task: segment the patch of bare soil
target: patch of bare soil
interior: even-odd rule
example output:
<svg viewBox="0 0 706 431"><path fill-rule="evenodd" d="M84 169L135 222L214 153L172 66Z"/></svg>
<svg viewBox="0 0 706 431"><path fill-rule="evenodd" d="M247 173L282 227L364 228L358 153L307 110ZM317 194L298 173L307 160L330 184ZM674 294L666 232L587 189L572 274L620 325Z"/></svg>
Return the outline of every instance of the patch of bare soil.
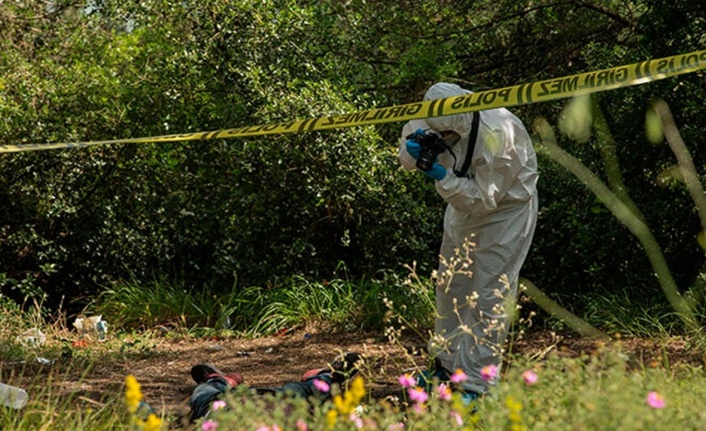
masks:
<svg viewBox="0 0 706 431"><path fill-rule="evenodd" d="M96 361L87 372L72 367L69 359L63 358L50 366L38 364L26 365L14 370L12 364L0 363L0 373L4 378L10 373L15 381L26 381L28 390L32 393L32 384L51 382L54 394L71 393L78 402L98 404L122 394L125 375L134 374L140 383L145 399L158 411L169 417L184 417L188 412L187 401L195 385L189 374L191 367L199 363L212 363L226 373L236 371L244 375L245 383L257 387L277 387L289 381L299 381L303 373L311 369L324 367L341 352L360 352L365 358L364 372L366 386L375 398L399 393L398 376L402 373L425 367L427 363L423 340L413 336L394 344L378 333L333 333L323 330L299 330L273 337L249 339L235 338L212 338L204 339L164 337L150 339L148 348L124 355L106 353L105 360ZM510 357L520 355L540 361L550 354L573 357L592 353L605 343L542 330L526 333L520 340L512 340ZM671 366L683 362L704 364L704 358L686 345L682 339L621 339L620 347L634 366L663 366L668 360ZM173 427L183 426L181 419L173 422Z"/></svg>

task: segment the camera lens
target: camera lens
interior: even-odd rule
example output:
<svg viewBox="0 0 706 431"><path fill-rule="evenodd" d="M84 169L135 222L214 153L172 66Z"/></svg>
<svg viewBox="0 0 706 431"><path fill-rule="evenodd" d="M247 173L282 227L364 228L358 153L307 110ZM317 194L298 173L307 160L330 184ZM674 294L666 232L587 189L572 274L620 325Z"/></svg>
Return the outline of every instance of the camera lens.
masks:
<svg viewBox="0 0 706 431"><path fill-rule="evenodd" d="M416 167L420 170L425 171L429 171L432 167L437 154L431 149L427 148L423 148L418 158L416 163Z"/></svg>

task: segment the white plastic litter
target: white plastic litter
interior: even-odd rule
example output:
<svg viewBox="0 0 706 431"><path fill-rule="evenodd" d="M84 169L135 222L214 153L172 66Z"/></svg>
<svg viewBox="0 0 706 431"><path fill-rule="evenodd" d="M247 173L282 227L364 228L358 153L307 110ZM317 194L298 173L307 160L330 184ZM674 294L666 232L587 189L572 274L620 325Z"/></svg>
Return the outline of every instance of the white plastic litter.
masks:
<svg viewBox="0 0 706 431"><path fill-rule="evenodd" d="M0 404L14 409L22 409L27 403L29 398L27 392L20 388L13 386L0 383Z"/></svg>
<svg viewBox="0 0 706 431"><path fill-rule="evenodd" d="M43 345L46 341L46 336L40 329L36 328L32 328L22 333L16 337L17 343L22 345L26 347L39 347Z"/></svg>

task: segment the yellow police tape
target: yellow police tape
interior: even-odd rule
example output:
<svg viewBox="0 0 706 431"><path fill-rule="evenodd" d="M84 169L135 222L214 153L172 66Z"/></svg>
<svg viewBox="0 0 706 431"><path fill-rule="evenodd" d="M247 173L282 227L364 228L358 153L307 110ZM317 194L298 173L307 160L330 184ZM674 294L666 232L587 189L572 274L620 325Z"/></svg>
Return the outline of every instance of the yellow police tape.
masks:
<svg viewBox="0 0 706 431"><path fill-rule="evenodd" d="M591 72L540 81L447 98L324 117L204 132L97 141L63 143L0 145L0 153L70 148L123 143L148 143L219 139L305 132L404 121L535 103L647 83L653 81L706 69L706 50L704 50Z"/></svg>

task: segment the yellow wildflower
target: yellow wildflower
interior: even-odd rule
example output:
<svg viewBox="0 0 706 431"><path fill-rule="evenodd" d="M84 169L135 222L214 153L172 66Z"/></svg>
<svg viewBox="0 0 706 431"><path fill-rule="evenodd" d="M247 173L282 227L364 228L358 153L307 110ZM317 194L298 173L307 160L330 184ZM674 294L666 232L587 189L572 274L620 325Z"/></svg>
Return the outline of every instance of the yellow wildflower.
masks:
<svg viewBox="0 0 706 431"><path fill-rule="evenodd" d="M136 378L132 375L128 375L125 380L126 388L125 397L129 412L133 414L136 412L142 397L140 386Z"/></svg>
<svg viewBox="0 0 706 431"><path fill-rule="evenodd" d="M162 420L159 418L153 413L148 416L148 417L146 421L144 422L143 426L143 430L146 431L160 431L162 428Z"/></svg>
<svg viewBox="0 0 706 431"><path fill-rule="evenodd" d="M339 395L335 395L333 399L334 406L335 406L337 410L343 413L343 411L345 408L345 403L344 405L343 398Z"/></svg>
<svg viewBox="0 0 706 431"><path fill-rule="evenodd" d="M346 391L343 398L339 395L334 397L333 401L337 411L341 414L346 416L353 412L365 395L365 389L363 379L360 377L356 377L353 381L350 389Z"/></svg>
<svg viewBox="0 0 706 431"><path fill-rule="evenodd" d="M357 405L362 399L365 395L365 389L363 379L359 376L354 379L352 383L351 388L347 394L350 393L351 395L352 402Z"/></svg>
<svg viewBox="0 0 706 431"><path fill-rule="evenodd" d="M131 420L134 426L143 431L161 431L163 427L163 421L158 416L151 412L145 420L143 415L138 416L137 413L141 403L143 396L141 392L141 387L134 375L128 375L125 380L125 398L128 409L131 415Z"/></svg>
<svg viewBox="0 0 706 431"><path fill-rule="evenodd" d="M333 429L336 424L337 420L337 416L338 414L336 410L332 409L327 412L326 417L326 418L328 429Z"/></svg>
<svg viewBox="0 0 706 431"><path fill-rule="evenodd" d="M524 431L526 429L522 423L522 417L520 413L522 409L522 405L520 401L515 401L512 396L507 396L505 403L509 411L508 415L510 422L510 431Z"/></svg>
<svg viewBox="0 0 706 431"><path fill-rule="evenodd" d="M333 398L334 409L329 410L327 413L327 421L328 429L333 429L336 424L339 414L348 417L356 408L366 393L363 380L360 376L353 380L350 388L343 396L339 395L335 395Z"/></svg>

